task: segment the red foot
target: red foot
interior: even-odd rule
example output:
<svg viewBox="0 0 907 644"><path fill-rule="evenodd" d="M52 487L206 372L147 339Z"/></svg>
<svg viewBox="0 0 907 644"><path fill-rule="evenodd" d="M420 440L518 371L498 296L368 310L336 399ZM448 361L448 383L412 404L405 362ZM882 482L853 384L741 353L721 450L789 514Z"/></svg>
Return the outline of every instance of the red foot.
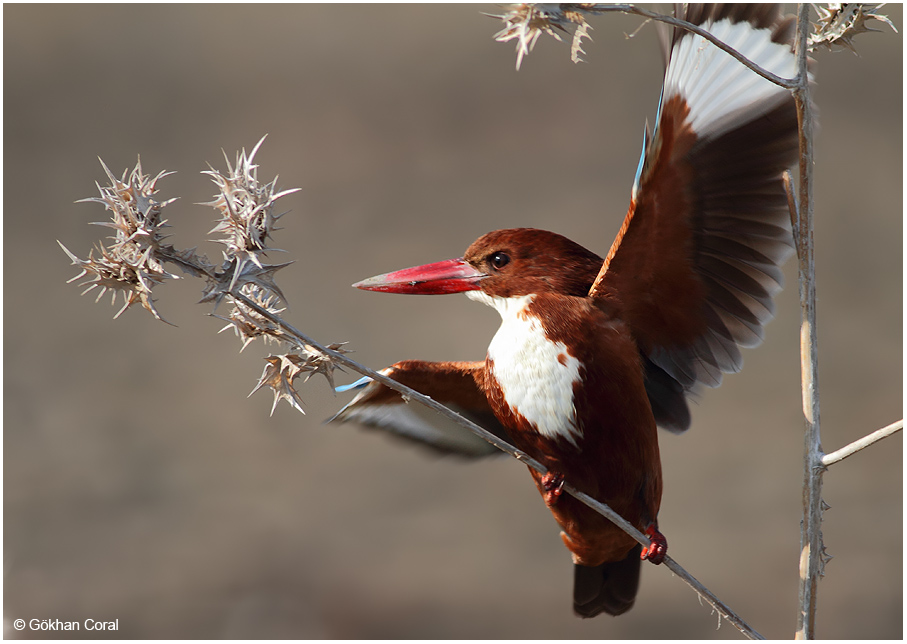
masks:
<svg viewBox="0 0 907 644"><path fill-rule="evenodd" d="M641 554L641 559L648 560L657 565L662 563L666 555L667 547L667 541L664 535L659 532L655 524L651 524L645 531L646 536L650 538L651 544L643 548Z"/></svg>
<svg viewBox="0 0 907 644"><path fill-rule="evenodd" d="M557 474L549 472L542 477L541 483L545 491L543 495L545 502L548 506L554 505L561 496L565 482L565 477L561 474Z"/></svg>

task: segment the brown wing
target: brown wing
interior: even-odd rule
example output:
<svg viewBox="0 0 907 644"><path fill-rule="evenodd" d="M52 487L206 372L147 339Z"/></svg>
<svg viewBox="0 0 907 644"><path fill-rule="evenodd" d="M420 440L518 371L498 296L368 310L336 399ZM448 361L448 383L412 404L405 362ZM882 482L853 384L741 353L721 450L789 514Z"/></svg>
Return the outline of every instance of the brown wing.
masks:
<svg viewBox="0 0 907 644"><path fill-rule="evenodd" d="M399 393L379 383L364 378L357 386L362 388L359 394L333 417L328 422L353 422L389 432L393 435L421 444L441 453L451 453L469 457L480 457L504 453L475 434L418 403L406 403ZM484 362L445 362L437 363L413 360L396 363L382 372L389 377L418 391L449 407L504 440L509 440L503 427L495 417L484 394Z"/></svg>
<svg viewBox="0 0 907 644"><path fill-rule="evenodd" d="M663 405L684 404L683 394L699 383L717 387L724 373L738 371L743 366L739 348L755 346L763 339L763 325L773 317L773 299L783 282L780 267L793 251L788 208L780 174L797 160L797 117L790 93L766 81L700 37L687 33L674 36L655 131L644 149L627 216L589 295L618 308L634 333L645 360L649 393L662 389ZM779 75L793 77L797 67L789 44L790 22L781 19L776 10L754 10L747 5L732 5L722 8L692 9L685 17L701 25L751 59ZM690 420L680 417L672 429L683 430Z"/></svg>

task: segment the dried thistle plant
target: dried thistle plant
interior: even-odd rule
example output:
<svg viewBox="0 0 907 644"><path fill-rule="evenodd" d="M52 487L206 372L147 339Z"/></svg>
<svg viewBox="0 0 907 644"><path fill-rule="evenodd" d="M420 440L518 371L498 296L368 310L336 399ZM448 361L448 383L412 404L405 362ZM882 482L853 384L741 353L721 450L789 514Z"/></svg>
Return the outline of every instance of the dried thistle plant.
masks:
<svg viewBox="0 0 907 644"><path fill-rule="evenodd" d="M91 223L113 229L115 233L108 245L99 245L89 253L87 261L80 259L58 241L61 247L81 272L68 282L91 276L79 286L87 286L83 294L99 288L97 301L109 291L114 305L118 294L122 294L125 303L113 317L117 318L133 304L139 303L156 318L165 322L155 307L151 294L154 286L177 277L164 269L160 253L165 236L161 231L167 224L161 217L161 210L176 199L159 202L152 197L157 193L157 181L171 173L163 171L153 178L143 174L140 157L132 172L125 171L121 179L116 178L101 159L101 164L110 182L110 186L102 187L96 183L101 196L88 198L78 201L102 203L112 214L110 221Z"/></svg>
<svg viewBox="0 0 907 644"><path fill-rule="evenodd" d="M539 37L545 33L562 42L559 32L570 35L570 30L574 29L571 51L571 59L575 62L581 62L583 52L581 42L583 37L590 38L588 32L591 28L585 20L584 13L593 5L584 3L580 4L536 4L525 3L506 5L504 14L491 16L505 21L505 28L494 35L495 41L504 42L516 39L517 43L516 48L517 54L516 69L520 68L523 57L532 51Z"/></svg>
<svg viewBox="0 0 907 644"><path fill-rule="evenodd" d="M668 17L632 4L614 5L595 3L558 3L542 4L522 3L505 5L503 14L491 16L500 19L505 23L505 28L493 35L496 41L503 42L516 40L517 61L516 68L520 68L523 58L531 52L539 38L544 33L563 43L560 33L569 34L573 30L571 50L571 61L583 62L582 38L589 38L590 26L584 16L613 11L619 11L665 22L678 23ZM856 53L852 38L861 33L881 31L867 26L868 21L875 20L885 23L898 32L889 18L878 13L885 3L876 5L853 3L829 3L825 6L813 5L820 16L814 26L815 31L809 38L810 52L821 46L832 49L836 46L842 46Z"/></svg>
<svg viewBox="0 0 907 644"><path fill-rule="evenodd" d="M270 274L259 258L268 251L282 251L266 246L272 232L278 230L275 223L286 213L274 214L274 205L281 197L297 192L298 188L278 192L276 186L277 176L268 184L262 184L258 179L258 167L254 162L254 158L264 140L264 136L247 156L245 150L237 154L234 168L224 154L227 167L227 173L220 173L212 167L202 173L209 175L218 188L218 193L213 201L203 204L215 208L220 214L220 218L210 233L221 233L223 237L213 240L226 246L225 258L233 263L230 290L241 281L258 281L262 275L269 274L261 286L274 290L273 272L287 265L269 266ZM247 270L248 263L254 264L260 271Z"/></svg>
<svg viewBox="0 0 907 644"><path fill-rule="evenodd" d="M305 373L304 383L314 374L321 374L327 379L332 389L334 389L333 371L338 367L331 357L308 345L301 345L299 353L272 355L265 359L267 363L257 385L250 394L250 396L264 386L269 387L275 395L271 410L272 415L280 400L284 399L304 415L301 398L294 386L296 378ZM327 346L328 349L341 353L349 353L341 347L344 343L335 343Z"/></svg>
<svg viewBox="0 0 907 644"><path fill-rule="evenodd" d="M240 301L236 301L233 308L228 317L219 316L212 313L211 315L229 323L219 331L221 332L232 328L237 336L242 340L241 352L255 339L261 337L266 341L278 342L284 335L280 326ZM276 301L284 299L271 289L266 289L254 284L244 284L240 291L255 303L267 311L274 317L278 317L285 309L275 307Z"/></svg>
<svg viewBox="0 0 907 644"><path fill-rule="evenodd" d="M303 372L307 379L317 373L323 375L333 389L333 372L336 367L331 356L306 342L279 316L284 310L276 305L287 300L275 280L275 273L291 263L269 264L263 261L268 251L279 251L268 245L279 219L285 214L274 212L277 200L299 189L277 190L277 177L268 183L260 183L254 158L263 142L263 137L248 155L243 149L232 166L225 154L227 170L223 173L211 167L202 173L209 176L218 188L214 200L205 204L217 210L218 219L210 232L218 235L213 241L225 246L223 264L218 269L193 248L182 250L162 242L166 236L160 231L168 225L161 217L161 210L176 200L157 201L152 197L158 192L157 181L171 173L162 172L152 178L143 173L140 160L130 174L128 170L118 180L101 161L110 182L109 186L98 186L101 196L81 201L102 203L112 214L111 221L97 224L115 229L109 245L99 245L84 261L60 244L72 261L82 272L69 282L88 276L86 292L100 288L98 299L110 290L114 300L122 292L125 302L115 318L135 303L140 303L159 320L165 321L155 307L151 295L153 287L177 276L166 271L164 265L171 262L185 272L206 282L200 302L213 302L215 309L225 298L233 307L226 317L210 314L229 323L221 331L232 328L242 343L241 352L257 337L288 346L288 352L266 358L268 365L253 392L267 385L275 394L274 408L282 398L302 412L301 400L292 383ZM326 346L332 351L344 353L339 343Z"/></svg>
<svg viewBox="0 0 907 644"><path fill-rule="evenodd" d="M833 49L836 45L844 47L857 54L852 38L861 33L882 31L865 26L868 20L875 20L885 23L897 33L897 29L888 17L877 13L885 4L874 5L851 3L828 3L826 7L814 5L819 15L818 20L814 25L815 31L809 38L809 47L812 52L821 46Z"/></svg>

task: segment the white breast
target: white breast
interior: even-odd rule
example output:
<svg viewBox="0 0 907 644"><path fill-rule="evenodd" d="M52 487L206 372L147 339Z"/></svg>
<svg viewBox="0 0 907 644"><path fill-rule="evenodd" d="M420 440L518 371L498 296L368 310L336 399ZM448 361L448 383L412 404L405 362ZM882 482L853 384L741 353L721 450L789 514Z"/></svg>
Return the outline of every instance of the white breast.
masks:
<svg viewBox="0 0 907 644"><path fill-rule="evenodd" d="M532 301L533 295L507 298L492 297L481 291L469 291L466 296L495 308L502 315L502 324L488 348L488 355L493 363L493 375L503 390L506 401L512 409L524 417L545 437L566 439L575 446L582 433L576 424L574 400L574 384L579 381L582 364L569 353L565 344L548 340L538 319L525 313L526 308Z"/></svg>

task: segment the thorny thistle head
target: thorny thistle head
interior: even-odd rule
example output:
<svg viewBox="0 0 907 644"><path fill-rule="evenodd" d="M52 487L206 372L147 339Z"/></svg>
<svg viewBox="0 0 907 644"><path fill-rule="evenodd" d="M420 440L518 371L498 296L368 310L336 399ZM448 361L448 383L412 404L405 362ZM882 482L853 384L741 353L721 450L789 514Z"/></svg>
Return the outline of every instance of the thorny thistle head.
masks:
<svg viewBox="0 0 907 644"><path fill-rule="evenodd" d="M277 191L276 178L266 185L259 182L254 157L263 142L263 137L248 155L244 150L237 155L235 166L227 160L227 171L222 173L212 169L206 171L218 188L218 193L209 205L217 210L220 217L211 232L222 235L213 241L226 245L223 264L219 270L192 249L182 250L163 243L165 222L161 217L161 210L176 199L159 202L152 197L157 191L156 182L169 173L163 171L152 179L143 173L140 160L132 172L127 171L118 180L102 162L111 185L99 188L100 196L82 200L102 203L112 214L111 221L98 224L115 230L110 242L91 251L87 260L80 259L60 244L81 273L69 282L88 276L86 292L100 288L98 299L108 291L123 294L125 303L115 317L137 302L159 319L163 320L154 306L150 291L156 285L178 277L164 270L164 263L173 263L189 274L207 281L201 301L219 303L225 298L234 306L228 317L215 316L226 321L242 340L244 349L253 339L260 337L290 345L290 353L268 359L268 365L255 390L267 384L275 393L275 404L284 398L302 412L301 402L292 384L299 374L323 374L333 388L333 371L336 367L330 355L312 346L278 316L284 310L276 308L277 301L287 301L274 279L275 272L289 264L264 264L260 258L270 249L267 243L281 214L274 214L275 201L299 189ZM331 344L327 349L343 352L339 344Z"/></svg>
<svg viewBox="0 0 907 644"><path fill-rule="evenodd" d="M298 188L278 192L276 186L277 176L268 184L261 184L258 179L258 165L253 163L255 155L264 141L264 136L256 145L250 154L246 154L245 149L237 155L234 167L224 153L228 172L222 173L212 169L202 173L209 175L219 191L214 200L205 204L214 208L219 212L220 218L210 233L222 233L219 238L211 240L226 245L225 259L233 264L233 277L228 288L233 288L244 273L245 266L250 262L259 268L264 269L259 256L270 250L280 250L267 247L267 241L276 229L276 221L286 213L274 214L274 205L279 198L298 191Z"/></svg>
<svg viewBox="0 0 907 644"><path fill-rule="evenodd" d="M210 233L221 233L220 237L213 240L226 246L224 267L213 279L209 278L202 301L214 301L216 306L225 296L234 306L227 317L216 316L230 323L220 331L231 328L242 341L242 350L257 338L289 344L294 352L266 358L267 364L261 378L252 393L265 386L271 388L275 396L271 414L282 398L302 413L302 402L294 386L295 378L302 373L322 373L333 387L333 363L330 357L301 341L281 325L277 303L286 299L274 280L274 273L290 264L263 264L260 258L271 249L267 244L272 232L278 230L276 223L285 213L275 214L274 205L279 198L298 191L294 189L278 191L276 187L277 177L263 185L258 179L258 168L253 159L264 140L264 136L248 155L244 150L238 154L234 166L225 158L228 172L222 173L212 169L206 172L218 188L219 193L212 202L205 204L218 210L220 218ZM247 297L258 309L242 299ZM331 349L339 348L340 344L330 345Z"/></svg>
<svg viewBox="0 0 907 644"><path fill-rule="evenodd" d="M516 69L520 68L523 57L532 51L541 34L546 33L559 41L563 41L558 31L569 34L571 28L575 28L571 50L571 58L573 62L581 62L583 52L581 44L582 37L589 37L588 32L591 28L585 20L583 13L593 5L585 3L565 4L538 4L525 3L506 5L504 14L492 16L504 20L506 27L494 35L496 41L503 42L517 39L517 54Z"/></svg>
<svg viewBox="0 0 907 644"><path fill-rule="evenodd" d="M303 414L302 401L294 385L295 379L303 373L307 374L304 383L315 373L320 373L327 379L332 389L334 388L333 371L336 367L330 357L311 347L306 345L300 347L297 353L274 355L265 359L267 363L260 379L250 396L264 386L268 386L272 390L274 397L271 412L272 416L277 405L281 399L285 399L295 408ZM341 348L344 343L335 343L327 346L327 348L340 353L348 353Z"/></svg>
<svg viewBox="0 0 907 644"><path fill-rule="evenodd" d="M853 44L853 37L861 33L881 31L866 26L867 20L876 20L887 24L896 32L898 31L888 17L877 13L885 4L874 6L866 4L850 3L828 3L827 7L816 5L819 17L815 27L815 32L809 37L809 48L813 51L820 46L824 46L830 49L835 45L846 47L856 54L856 50Z"/></svg>
<svg viewBox="0 0 907 644"><path fill-rule="evenodd" d="M242 352L255 338L262 337L267 341L278 342L283 339L292 342L292 338L288 337L281 327L269 318L239 300L234 300L234 307L228 317L219 316L212 313L211 315L229 323L219 331L222 332L231 328L242 341ZM244 284L240 292L269 313L274 317L278 317L285 309L275 307L277 300L283 298L270 290L258 286L254 284Z"/></svg>
<svg viewBox="0 0 907 644"><path fill-rule="evenodd" d="M160 230L167 225L161 218L161 210L176 199L159 202L152 197L157 191L157 181L171 173L161 172L153 178L143 173L140 158L131 173L125 170L121 179L117 179L101 159L101 164L110 182L110 186L98 187L101 197L90 197L79 202L99 202L112 213L110 221L93 223L114 229L110 244L96 247L99 257L91 250L87 260L81 260L58 241L73 263L81 268L81 273L68 282L91 276L80 285L89 287L82 294L99 288L98 300L109 290L114 304L118 293L123 295L125 305L116 313L115 318L135 303L139 303L158 319L164 321L154 306L151 294L153 287L167 279L178 278L164 269L161 254L163 235Z"/></svg>

